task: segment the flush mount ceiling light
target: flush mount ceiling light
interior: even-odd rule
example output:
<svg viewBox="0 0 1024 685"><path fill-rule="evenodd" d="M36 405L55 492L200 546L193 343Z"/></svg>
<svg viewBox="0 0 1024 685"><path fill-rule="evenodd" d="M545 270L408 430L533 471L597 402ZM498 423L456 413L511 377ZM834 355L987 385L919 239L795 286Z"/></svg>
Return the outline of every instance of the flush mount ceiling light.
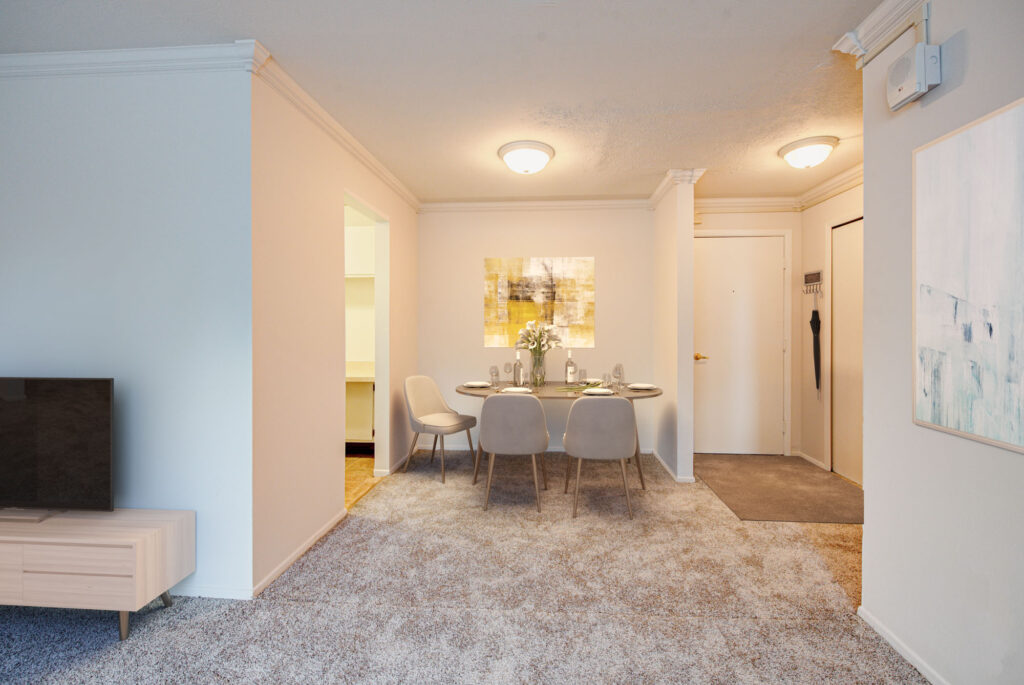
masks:
<svg viewBox="0 0 1024 685"><path fill-rule="evenodd" d="M799 140L786 145L778 151L778 155L794 168L809 168L822 163L839 143L839 138L832 136L817 136Z"/></svg>
<svg viewBox="0 0 1024 685"><path fill-rule="evenodd" d="M544 169L550 159L554 156L555 152L551 146L537 141L514 141L501 146L498 151L498 155L512 171L522 174L534 174Z"/></svg>

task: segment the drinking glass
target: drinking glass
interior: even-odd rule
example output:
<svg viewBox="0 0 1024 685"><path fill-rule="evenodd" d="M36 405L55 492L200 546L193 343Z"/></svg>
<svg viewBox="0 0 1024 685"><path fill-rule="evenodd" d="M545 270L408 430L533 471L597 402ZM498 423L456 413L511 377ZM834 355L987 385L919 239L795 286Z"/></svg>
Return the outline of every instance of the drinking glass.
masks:
<svg viewBox="0 0 1024 685"><path fill-rule="evenodd" d="M602 387L610 387L612 383L612 376L608 373L604 373L602 376Z"/></svg>
<svg viewBox="0 0 1024 685"><path fill-rule="evenodd" d="M492 387L497 387L500 380L498 367L496 365L492 365L489 370L490 376L490 382Z"/></svg>
<svg viewBox="0 0 1024 685"><path fill-rule="evenodd" d="M624 380L624 369L622 363L618 363L614 366L612 375L615 381L616 388L621 390Z"/></svg>
<svg viewBox="0 0 1024 685"><path fill-rule="evenodd" d="M579 374L579 379L581 384L588 382L589 377L585 369L581 368Z"/></svg>

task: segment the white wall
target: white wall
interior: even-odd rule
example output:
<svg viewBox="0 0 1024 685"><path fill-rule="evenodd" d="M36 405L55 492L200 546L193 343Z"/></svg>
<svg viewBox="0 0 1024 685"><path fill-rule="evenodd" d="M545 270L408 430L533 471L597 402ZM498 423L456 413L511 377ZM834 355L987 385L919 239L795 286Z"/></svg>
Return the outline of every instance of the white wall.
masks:
<svg viewBox="0 0 1024 685"><path fill-rule="evenodd" d="M802 357L797 372L801 414L799 450L811 459L830 469L829 424L826 408L830 404L831 342L831 255L830 248L832 227L863 216L863 186L858 186L801 212L802 267L799 272L823 271L826 286L819 298L819 315L822 319L821 336L821 393L815 388L812 340L809 324L814 300L812 296L799 294L800 307L796 308Z"/></svg>
<svg viewBox="0 0 1024 685"><path fill-rule="evenodd" d="M902 41L893 45L864 69L865 198L864 445L865 510L862 614L937 683L1019 683L1024 669L1024 537L1020 531L1024 516L1024 456L912 424L911 264L912 190L912 150L1023 96L1024 72L1020 65L1020 30L1024 25L1024 4L1018 0L932 1L931 43L942 44L943 84L920 101L892 114L885 104L886 67L907 47Z"/></svg>
<svg viewBox="0 0 1024 685"><path fill-rule="evenodd" d="M693 395L694 245L694 188L692 182L678 181L671 170L665 181L668 186L663 196L659 198L654 209L653 304L652 354L655 374L664 390L664 395L654 401L655 453L676 480L693 482Z"/></svg>
<svg viewBox="0 0 1024 685"><path fill-rule="evenodd" d="M525 210L503 202L489 208L436 210L430 208L420 216L419 297L419 371L434 378L451 406L461 412L479 416L481 400L455 394L455 387L466 380L487 379L490 365L501 368L514 359L514 350L483 347L484 258L522 256L578 256L595 258L596 324L594 349L573 349L574 360L593 377L610 371L615 363L623 363L629 381L666 382L654 373L651 357L653 271L650 264L654 252L652 211L629 202L626 208L587 209L585 204L557 203L571 208L546 209L543 203L524 204ZM545 402L552 449L560 449L569 402ZM637 403L642 448L649 451L653 445L650 401ZM562 378L566 356L564 349L547 353L546 367L549 380ZM468 449L464 434L451 437L446 444L459 449ZM529 367L528 355L524 354L524 365Z"/></svg>
<svg viewBox="0 0 1024 685"><path fill-rule="evenodd" d="M197 512L197 569L174 592L230 597L249 597L252 573L251 410L251 288L249 154L249 74L240 69L228 72L171 72L0 79L0 371L0 375L113 377L115 381L114 506L193 509ZM88 71L88 58L69 61Z"/></svg>

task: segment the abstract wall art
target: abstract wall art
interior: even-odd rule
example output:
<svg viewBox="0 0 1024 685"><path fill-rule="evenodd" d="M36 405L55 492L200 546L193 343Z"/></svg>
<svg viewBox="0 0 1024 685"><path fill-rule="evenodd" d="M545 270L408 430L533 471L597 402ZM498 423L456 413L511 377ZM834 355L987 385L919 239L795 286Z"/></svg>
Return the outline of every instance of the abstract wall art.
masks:
<svg viewBox="0 0 1024 685"><path fill-rule="evenodd" d="M515 258L484 258L484 347L513 347L518 337L518 331L532 320L554 325L566 348L593 348L595 337L595 275L593 257L558 257L530 258L519 257Z"/></svg>
<svg viewBox="0 0 1024 685"><path fill-rule="evenodd" d="M914 329L915 385L914 422L1024 453L1024 100L1020 100L914 151Z"/></svg>

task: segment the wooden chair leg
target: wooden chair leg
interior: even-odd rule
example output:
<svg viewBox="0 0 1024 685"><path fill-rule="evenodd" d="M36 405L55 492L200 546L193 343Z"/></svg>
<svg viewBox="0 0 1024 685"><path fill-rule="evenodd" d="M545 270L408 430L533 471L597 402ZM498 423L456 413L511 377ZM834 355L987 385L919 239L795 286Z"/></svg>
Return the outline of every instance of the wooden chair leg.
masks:
<svg viewBox="0 0 1024 685"><path fill-rule="evenodd" d="M571 466L573 462L573 457L567 453L567 466L565 478L564 493L567 493L571 475Z"/></svg>
<svg viewBox="0 0 1024 685"><path fill-rule="evenodd" d="M444 435L440 435L440 440L441 467L441 481L443 485L446 479L445 456Z"/></svg>
<svg viewBox="0 0 1024 685"><path fill-rule="evenodd" d="M541 512L540 493L537 470L537 463L536 454L531 454L533 476L535 488L536 502L538 512Z"/></svg>
<svg viewBox="0 0 1024 685"><path fill-rule="evenodd" d="M472 438L470 430L467 428L466 430L469 447L469 450L471 454L475 451L474 450Z"/></svg>
<svg viewBox="0 0 1024 685"><path fill-rule="evenodd" d="M573 512L572 517L576 519L577 513L578 499L581 473L582 459L578 457L577 462L577 469L573 507Z"/></svg>
<svg viewBox="0 0 1024 685"><path fill-rule="evenodd" d="M477 483L479 469L481 460L482 452L482 445L478 442L474 461L474 465L473 486Z"/></svg>
<svg viewBox="0 0 1024 685"><path fill-rule="evenodd" d="M410 445L409 451L407 455L407 458L403 467L403 472L407 472L408 467L412 460L415 450L417 441L420 433L415 433Z"/></svg>
<svg viewBox="0 0 1024 685"><path fill-rule="evenodd" d="M632 521L633 515L626 477L626 462L623 458L620 462L624 490L626 498L629 517Z"/></svg>
<svg viewBox="0 0 1024 685"><path fill-rule="evenodd" d="M543 488L544 490L548 490L548 481L546 471L546 461L544 453L541 453L540 458Z"/></svg>
<svg viewBox="0 0 1024 685"><path fill-rule="evenodd" d="M434 435L433 446L432 444L430 464L433 464L436 450L438 441L438 435Z"/></svg>
<svg viewBox="0 0 1024 685"><path fill-rule="evenodd" d="M495 456L493 452L489 454L488 472L486 484L485 499L484 510L487 511L489 504L489 497L493 474L494 462Z"/></svg>

